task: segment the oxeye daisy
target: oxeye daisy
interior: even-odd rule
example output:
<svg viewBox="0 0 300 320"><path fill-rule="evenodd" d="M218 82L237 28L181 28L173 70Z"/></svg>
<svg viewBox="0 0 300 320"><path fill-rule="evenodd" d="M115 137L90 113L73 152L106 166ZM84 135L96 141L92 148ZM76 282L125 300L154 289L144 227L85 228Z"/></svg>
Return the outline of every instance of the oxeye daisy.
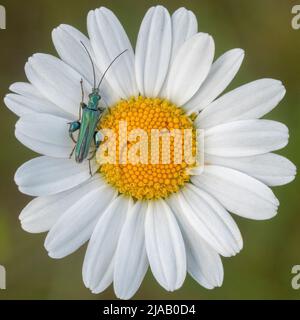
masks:
<svg viewBox="0 0 300 320"><path fill-rule="evenodd" d="M53 31L52 37L59 58L46 54L34 54L24 66L29 83L15 83L9 88L12 92L5 97L5 103L19 118L16 124L15 135L20 142L41 156L28 161L17 170L15 179L20 191L35 198L21 211L20 218L23 229L32 233L48 232L44 245L50 257L58 259L70 254L88 242L82 270L84 284L94 293L100 293L112 284L117 297L128 300L136 293L149 267L158 283L169 292L181 287L188 272L199 284L209 289L223 285L223 268L220 256L228 257L237 254L243 247L242 235L230 213L256 220L268 219L276 215L279 202L269 187L286 184L293 180L296 172L295 166L287 159L272 152L282 148L288 144L288 128L277 121L260 119L277 105L285 95L285 88L279 80L259 79L221 95L238 71L244 57L243 49L232 49L214 61L214 41L209 34L198 32L196 15L182 7L171 15L161 5L149 9L141 24L134 50L120 22L110 10L103 7L89 12L87 19L88 37L69 25L61 25ZM100 79L99 100L93 100L101 114L95 126L95 136L101 132L102 141L97 145L91 143L89 153L93 156L76 161L73 151L78 144L83 123L82 112L88 108L91 95ZM156 129L160 132L190 132L188 145L196 161L174 160L186 145L184 138L175 143L176 135L171 137L169 161L162 160L166 155L158 135L158 147L154 151L152 134ZM145 152L135 148L144 135L128 137L135 129L147 136ZM102 162L108 151L107 146L117 151L112 162ZM75 123L74 139L69 138L70 123ZM130 153L138 156L138 161L129 161ZM197 161L197 154L203 154L203 161ZM114 140L105 135L108 131L112 133ZM119 129L126 123L126 132ZM124 52L112 65L112 60Z"/></svg>

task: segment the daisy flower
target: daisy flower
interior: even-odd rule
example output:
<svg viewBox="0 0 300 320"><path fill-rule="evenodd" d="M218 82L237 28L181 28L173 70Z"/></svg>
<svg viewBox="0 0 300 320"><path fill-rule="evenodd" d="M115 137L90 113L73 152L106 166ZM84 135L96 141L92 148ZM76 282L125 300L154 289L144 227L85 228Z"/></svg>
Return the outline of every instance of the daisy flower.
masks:
<svg viewBox="0 0 300 320"><path fill-rule="evenodd" d="M276 215L279 203L269 186L285 185L294 179L296 168L289 160L272 152L282 148L288 144L288 128L283 124L275 121L260 119L277 105L286 93L281 81L270 79L256 80L220 96L239 70L245 53L240 49L230 50L214 61L214 40L209 34L198 32L197 21L192 12L182 7L171 15L163 6L149 8L141 24L134 50L120 22L110 10L104 7L88 12L87 23L89 38L70 25L61 25L53 31L52 37L59 58L46 54L34 54L24 66L29 83L15 83L9 88L12 92L5 97L5 103L19 118L16 124L15 135L22 144L41 155L23 164L16 172L15 179L20 191L35 198L22 210L20 218L23 229L32 233L48 232L44 245L50 257L57 259L67 256L88 242L82 270L84 285L94 293L100 293L112 283L117 297L128 300L136 293L149 267L158 283L169 292L182 287L187 272L202 286L209 289L222 285L223 269L220 256L227 257L237 254L243 247L242 235L230 213L256 220L270 219ZM101 77L110 63L123 50L128 50L108 71L100 88L101 106L108 110L99 121L97 130L108 128L117 131L121 119L128 122L128 130L141 128L147 131L159 128L200 129L204 130L204 141L199 147L204 153L204 165L190 165L184 161L180 164L129 164L111 163L101 164L98 156L91 160L92 177L89 171L89 160L79 163L69 156L75 144L68 135L68 122L78 120L78 110L81 99L81 78L86 104L93 87L93 74L90 60L82 44L87 48L95 65L97 82ZM197 135L193 134L191 142L196 143ZM121 138L117 133L117 145Z"/></svg>

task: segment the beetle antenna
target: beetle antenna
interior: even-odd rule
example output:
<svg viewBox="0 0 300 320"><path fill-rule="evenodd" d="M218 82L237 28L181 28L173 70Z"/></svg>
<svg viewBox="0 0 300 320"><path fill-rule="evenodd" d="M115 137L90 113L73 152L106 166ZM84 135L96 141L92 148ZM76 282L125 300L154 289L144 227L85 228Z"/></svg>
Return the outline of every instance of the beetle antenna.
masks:
<svg viewBox="0 0 300 320"><path fill-rule="evenodd" d="M99 84L97 88L99 89L102 82L106 74L115 61L123 54L127 51L129 50L127 49L126 49L123 51L114 58L105 71L102 76L100 80Z"/></svg>
<svg viewBox="0 0 300 320"><path fill-rule="evenodd" d="M82 41L80 41L85 50L86 51L89 58L90 59L93 71L93 83L94 83L93 87L95 90L96 86L96 77L95 68L91 55L89 51L85 45Z"/></svg>

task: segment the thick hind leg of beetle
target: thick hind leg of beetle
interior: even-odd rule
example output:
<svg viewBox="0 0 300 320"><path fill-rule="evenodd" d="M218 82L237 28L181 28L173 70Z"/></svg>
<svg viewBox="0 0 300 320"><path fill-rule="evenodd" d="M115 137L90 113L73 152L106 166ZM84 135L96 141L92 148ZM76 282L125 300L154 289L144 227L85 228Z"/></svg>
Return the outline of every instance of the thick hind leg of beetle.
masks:
<svg viewBox="0 0 300 320"><path fill-rule="evenodd" d="M98 147L99 149L100 144L104 139L104 138L103 134L99 131L95 131L94 136L94 141L96 149L97 152Z"/></svg>
<svg viewBox="0 0 300 320"><path fill-rule="evenodd" d="M80 129L81 124L80 121L75 121L67 123L69 124L69 135L73 142L76 144L77 142L73 136L73 133Z"/></svg>

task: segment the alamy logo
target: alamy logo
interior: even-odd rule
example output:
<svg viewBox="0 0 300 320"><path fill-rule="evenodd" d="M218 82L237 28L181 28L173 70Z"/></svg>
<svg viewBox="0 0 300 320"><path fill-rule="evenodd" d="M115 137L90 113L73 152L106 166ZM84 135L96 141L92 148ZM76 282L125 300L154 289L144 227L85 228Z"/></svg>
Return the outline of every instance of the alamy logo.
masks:
<svg viewBox="0 0 300 320"><path fill-rule="evenodd" d="M6 270L4 266L0 265L0 289L4 290L5 288L6 290Z"/></svg>
<svg viewBox="0 0 300 320"><path fill-rule="evenodd" d="M6 29L6 10L4 6L0 5L0 29Z"/></svg>
<svg viewBox="0 0 300 320"><path fill-rule="evenodd" d="M300 288L300 265L294 265L292 268L291 273L295 275L293 276L291 281L291 285L294 290L299 290Z"/></svg>

